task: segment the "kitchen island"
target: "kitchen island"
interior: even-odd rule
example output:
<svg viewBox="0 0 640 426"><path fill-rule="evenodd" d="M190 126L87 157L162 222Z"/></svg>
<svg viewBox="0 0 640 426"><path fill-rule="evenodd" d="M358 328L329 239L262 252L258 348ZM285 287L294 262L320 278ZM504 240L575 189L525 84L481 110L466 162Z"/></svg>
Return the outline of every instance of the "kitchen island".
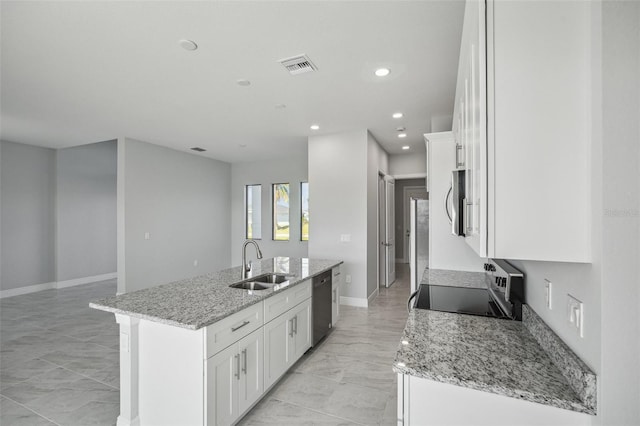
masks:
<svg viewBox="0 0 640 426"><path fill-rule="evenodd" d="M311 303L311 278L340 266L341 261L279 257L256 262L246 279L267 274L281 274L286 276L286 281L261 290L247 290L228 287L243 280L241 266L93 302L90 307L114 313L120 326L120 371L121 411L117 425L198 425L231 424L240 419L311 345L312 332Z"/></svg>

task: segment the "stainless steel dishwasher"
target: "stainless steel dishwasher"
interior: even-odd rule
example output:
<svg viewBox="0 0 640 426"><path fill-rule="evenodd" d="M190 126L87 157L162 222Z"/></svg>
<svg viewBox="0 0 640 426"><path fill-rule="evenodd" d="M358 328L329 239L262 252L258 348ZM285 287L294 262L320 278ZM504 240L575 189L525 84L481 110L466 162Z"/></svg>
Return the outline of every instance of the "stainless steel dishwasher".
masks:
<svg viewBox="0 0 640 426"><path fill-rule="evenodd" d="M331 269L311 279L312 281L313 290L312 301L313 331L313 344L314 346L328 333L332 326L332 282Z"/></svg>

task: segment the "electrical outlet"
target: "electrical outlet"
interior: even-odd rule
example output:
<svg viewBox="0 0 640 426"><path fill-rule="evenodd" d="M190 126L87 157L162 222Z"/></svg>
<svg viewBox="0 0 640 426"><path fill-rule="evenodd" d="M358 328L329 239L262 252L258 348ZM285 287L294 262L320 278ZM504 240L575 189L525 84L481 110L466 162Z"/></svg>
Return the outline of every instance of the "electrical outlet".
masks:
<svg viewBox="0 0 640 426"><path fill-rule="evenodd" d="M545 300L547 309L551 310L552 308L552 283L547 279L545 279Z"/></svg>
<svg viewBox="0 0 640 426"><path fill-rule="evenodd" d="M195 259L193 262L193 266L196 267L197 267L199 262L198 263L198 259Z"/></svg>
<svg viewBox="0 0 640 426"><path fill-rule="evenodd" d="M150 240L150 234L149 232L145 232L144 235L144 239L146 240Z"/></svg>
<svg viewBox="0 0 640 426"><path fill-rule="evenodd" d="M580 337L584 337L584 310L583 303L574 297L568 294L567 305L567 310L568 320Z"/></svg>
<svg viewBox="0 0 640 426"><path fill-rule="evenodd" d="M351 240L351 234L341 234L340 237L340 242L350 242Z"/></svg>
<svg viewBox="0 0 640 426"><path fill-rule="evenodd" d="M351 276L350 274L346 274L345 278L345 282L348 284L351 283L352 279L351 281Z"/></svg>

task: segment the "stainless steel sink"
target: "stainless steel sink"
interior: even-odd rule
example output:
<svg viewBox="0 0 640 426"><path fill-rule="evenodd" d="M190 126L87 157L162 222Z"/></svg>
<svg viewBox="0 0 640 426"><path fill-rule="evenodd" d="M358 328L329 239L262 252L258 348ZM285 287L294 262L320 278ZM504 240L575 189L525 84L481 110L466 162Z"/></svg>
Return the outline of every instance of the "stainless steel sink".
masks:
<svg viewBox="0 0 640 426"><path fill-rule="evenodd" d="M257 282L241 282L233 284L229 285L229 287L234 288L249 290L265 290L271 287Z"/></svg>
<svg viewBox="0 0 640 426"><path fill-rule="evenodd" d="M252 282L271 284L279 284L289 280L292 277L287 275L281 274L277 274L264 274L251 279Z"/></svg>
<svg viewBox="0 0 640 426"><path fill-rule="evenodd" d="M279 284L286 284L293 276L285 274L271 273L268 273L249 278L243 281L229 285L228 287L249 290L265 290L270 288L277 289Z"/></svg>

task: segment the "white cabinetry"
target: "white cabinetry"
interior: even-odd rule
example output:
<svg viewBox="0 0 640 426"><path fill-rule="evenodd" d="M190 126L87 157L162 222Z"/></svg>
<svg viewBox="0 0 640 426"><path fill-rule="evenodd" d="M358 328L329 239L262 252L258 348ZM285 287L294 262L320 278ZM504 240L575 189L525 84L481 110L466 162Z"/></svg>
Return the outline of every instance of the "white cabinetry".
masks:
<svg viewBox="0 0 640 426"><path fill-rule="evenodd" d="M264 330L265 345L264 358L265 367L264 372L264 379L265 389L269 389L311 346L311 299L309 298L282 314L265 325Z"/></svg>
<svg viewBox="0 0 640 426"><path fill-rule="evenodd" d="M456 167L464 169L466 181L465 240L482 257L574 262L590 262L590 211L589 174L591 91L590 39L589 34L591 5L587 2L526 0L516 2L500 0L468 0L466 5L454 110L453 131L458 149Z"/></svg>
<svg viewBox="0 0 640 426"><path fill-rule="evenodd" d="M398 374L398 426L459 426L463 425L476 426L536 426L549 425L584 426L592 424L592 417L586 414L509 397L401 374Z"/></svg>
<svg viewBox="0 0 640 426"><path fill-rule="evenodd" d="M341 277L340 266L333 268L332 273L332 328L336 326L338 319L339 315L340 295L340 289Z"/></svg>
<svg viewBox="0 0 640 426"><path fill-rule="evenodd" d="M225 349L206 361L207 390L206 394L207 402L207 424L211 426L216 425L226 425L232 423L259 399L263 392L263 335L262 330L256 330L235 344Z"/></svg>

